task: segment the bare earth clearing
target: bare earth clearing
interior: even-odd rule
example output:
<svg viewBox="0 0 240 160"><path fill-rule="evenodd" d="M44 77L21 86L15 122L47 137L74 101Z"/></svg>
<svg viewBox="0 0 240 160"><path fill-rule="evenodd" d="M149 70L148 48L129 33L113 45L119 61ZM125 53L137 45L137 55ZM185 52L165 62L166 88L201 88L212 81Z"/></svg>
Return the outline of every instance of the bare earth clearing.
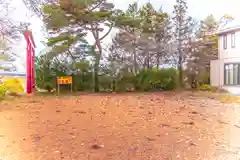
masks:
<svg viewBox="0 0 240 160"><path fill-rule="evenodd" d="M238 105L228 104L222 104L217 100L193 96L189 94L176 94L170 93L149 93L145 94L141 93L125 94L99 94L75 96L55 97L22 97L16 100L4 102L0 103L0 160L111 160L173 160L177 159L184 160L238 160L240 151L240 140L239 136L240 126L238 119L240 110Z"/></svg>

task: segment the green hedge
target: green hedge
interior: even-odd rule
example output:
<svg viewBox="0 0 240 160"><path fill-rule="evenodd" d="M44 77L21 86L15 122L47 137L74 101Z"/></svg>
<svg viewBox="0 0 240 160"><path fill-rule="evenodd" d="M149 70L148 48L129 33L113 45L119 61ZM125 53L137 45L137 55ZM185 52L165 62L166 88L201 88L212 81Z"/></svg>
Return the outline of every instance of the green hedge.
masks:
<svg viewBox="0 0 240 160"><path fill-rule="evenodd" d="M123 74L119 75L115 77L111 77L110 75L105 75L99 76L99 87L101 91L115 91L119 92L134 91L132 90L139 91L151 91L172 90L177 88L177 73L176 69L170 68L166 69L146 69L142 70L136 75L130 72L126 72ZM73 77L73 90L76 91L86 91L93 90L93 85L92 74L91 72L87 72L87 73L75 75ZM48 82L39 82L40 86L42 86L44 90L45 89L50 90L56 86L56 74L54 78L54 76L50 76L47 78L42 80L48 80ZM62 86L60 90L65 90L65 89L69 90L68 87L67 87ZM60 75L63 76L63 74Z"/></svg>
<svg viewBox="0 0 240 160"><path fill-rule="evenodd" d="M145 91L164 90L172 90L176 88L177 88L177 82L176 77L177 79L177 73L176 69L171 68L167 69L163 69L157 70L158 69L149 70L151 69L143 70L136 76L136 89L138 90Z"/></svg>

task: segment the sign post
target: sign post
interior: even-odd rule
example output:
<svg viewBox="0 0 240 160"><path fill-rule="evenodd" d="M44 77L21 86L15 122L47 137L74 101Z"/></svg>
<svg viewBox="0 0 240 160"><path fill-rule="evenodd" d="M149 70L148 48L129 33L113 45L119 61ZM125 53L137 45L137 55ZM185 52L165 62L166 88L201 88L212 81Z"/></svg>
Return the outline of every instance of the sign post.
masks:
<svg viewBox="0 0 240 160"><path fill-rule="evenodd" d="M72 87L73 89L72 84L72 76L63 76L61 77L57 77L57 92L59 96L60 92L60 86L63 85L70 85L71 89L70 90L72 94Z"/></svg>

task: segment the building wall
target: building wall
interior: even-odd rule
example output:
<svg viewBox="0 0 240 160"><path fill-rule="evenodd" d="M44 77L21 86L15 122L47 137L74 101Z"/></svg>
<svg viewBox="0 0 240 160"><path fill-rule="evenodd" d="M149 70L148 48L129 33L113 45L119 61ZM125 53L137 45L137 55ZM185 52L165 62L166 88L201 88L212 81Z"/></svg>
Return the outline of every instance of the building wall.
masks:
<svg viewBox="0 0 240 160"><path fill-rule="evenodd" d="M212 60L210 64L210 81L211 85L215 86L219 86L220 84L220 79L219 75L220 77L219 72L220 74L219 69L220 65L219 60Z"/></svg>
<svg viewBox="0 0 240 160"><path fill-rule="evenodd" d="M232 48L231 45L231 33L233 32L226 33L227 35L227 49L224 49L223 44L223 35L220 35L218 41L218 50L219 52L218 59L223 59L234 58L239 57L240 59L240 31L236 31L235 34L235 48Z"/></svg>
<svg viewBox="0 0 240 160"><path fill-rule="evenodd" d="M228 48L224 49L224 36L222 36L225 34L220 35L219 34L218 45L218 60L215 60L211 61L211 68L210 73L211 85L222 87L224 87L224 64L227 63L235 63L239 62L240 64L240 31L239 30L235 31L235 46L236 47L232 48L231 41L231 35L233 32L224 33L227 35L227 47Z"/></svg>
<svg viewBox="0 0 240 160"><path fill-rule="evenodd" d="M234 58L228 58L216 60L212 60L210 64L210 75L211 85L222 87L224 86L224 64L227 63L240 63L240 57L236 57Z"/></svg>

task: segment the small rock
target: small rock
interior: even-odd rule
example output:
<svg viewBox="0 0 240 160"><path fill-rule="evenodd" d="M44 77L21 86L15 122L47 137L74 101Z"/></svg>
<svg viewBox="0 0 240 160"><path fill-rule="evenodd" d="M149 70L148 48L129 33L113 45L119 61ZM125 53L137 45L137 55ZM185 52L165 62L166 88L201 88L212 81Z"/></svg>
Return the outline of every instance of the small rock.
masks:
<svg viewBox="0 0 240 160"><path fill-rule="evenodd" d="M136 152L138 148L139 147L133 147L135 148L131 148L130 147L129 152Z"/></svg>
<svg viewBox="0 0 240 160"><path fill-rule="evenodd" d="M81 110L77 110L73 111L73 113L86 114L86 112Z"/></svg>
<svg viewBox="0 0 240 160"><path fill-rule="evenodd" d="M183 124L188 125L194 125L194 122L182 122Z"/></svg>
<svg viewBox="0 0 240 160"><path fill-rule="evenodd" d="M155 141L156 139L148 137L145 136L145 138L149 141Z"/></svg>
<svg viewBox="0 0 240 160"><path fill-rule="evenodd" d="M240 128L240 126L238 125L234 125L235 127Z"/></svg>
<svg viewBox="0 0 240 160"><path fill-rule="evenodd" d="M193 114L197 114L199 113L195 111L193 111L189 113Z"/></svg>
<svg viewBox="0 0 240 160"><path fill-rule="evenodd" d="M103 111L102 114L105 115L107 113Z"/></svg>
<svg viewBox="0 0 240 160"><path fill-rule="evenodd" d="M162 127L170 127L170 125L168 124L161 124Z"/></svg>
<svg viewBox="0 0 240 160"><path fill-rule="evenodd" d="M41 138L40 136L37 136L34 138L36 143L40 142Z"/></svg>
<svg viewBox="0 0 240 160"><path fill-rule="evenodd" d="M192 146L196 146L196 143L190 142L189 145Z"/></svg>
<svg viewBox="0 0 240 160"><path fill-rule="evenodd" d="M230 124L227 122L225 122L221 120L217 121L222 124Z"/></svg>
<svg viewBox="0 0 240 160"><path fill-rule="evenodd" d="M157 133L156 136L159 137L162 135Z"/></svg>
<svg viewBox="0 0 240 160"><path fill-rule="evenodd" d="M90 147L93 149L97 149L104 148L104 145L99 145L95 144Z"/></svg>

